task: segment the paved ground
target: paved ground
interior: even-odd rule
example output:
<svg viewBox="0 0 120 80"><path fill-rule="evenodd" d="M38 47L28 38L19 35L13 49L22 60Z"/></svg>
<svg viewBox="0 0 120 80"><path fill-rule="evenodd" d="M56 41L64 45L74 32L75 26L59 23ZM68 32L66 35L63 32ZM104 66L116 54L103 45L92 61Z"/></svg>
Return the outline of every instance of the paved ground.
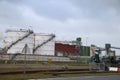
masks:
<svg viewBox="0 0 120 80"><path fill-rule="evenodd" d="M29 79L32 80L120 80L120 76L85 76L87 77L83 77L69 78L55 78L41 79Z"/></svg>

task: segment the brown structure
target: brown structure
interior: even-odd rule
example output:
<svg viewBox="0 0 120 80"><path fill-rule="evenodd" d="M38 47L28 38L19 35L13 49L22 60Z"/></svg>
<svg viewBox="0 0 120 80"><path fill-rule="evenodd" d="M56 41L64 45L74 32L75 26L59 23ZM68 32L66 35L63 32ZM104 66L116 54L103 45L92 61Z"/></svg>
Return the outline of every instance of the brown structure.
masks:
<svg viewBox="0 0 120 80"><path fill-rule="evenodd" d="M79 49L76 49L75 46L67 44L55 43L55 56L66 56L64 57L71 56L75 56L80 55L80 53Z"/></svg>

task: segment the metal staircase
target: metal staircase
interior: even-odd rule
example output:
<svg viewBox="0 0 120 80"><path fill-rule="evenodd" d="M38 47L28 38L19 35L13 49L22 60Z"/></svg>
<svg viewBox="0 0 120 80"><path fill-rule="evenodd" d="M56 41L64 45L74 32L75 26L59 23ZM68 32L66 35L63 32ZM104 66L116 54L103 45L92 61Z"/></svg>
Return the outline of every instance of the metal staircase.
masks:
<svg viewBox="0 0 120 80"><path fill-rule="evenodd" d="M36 50L40 47L52 40L55 36L56 35L52 35L52 37L47 40L33 49L33 53L35 53Z"/></svg>
<svg viewBox="0 0 120 80"><path fill-rule="evenodd" d="M17 40L7 47L4 48L3 51L7 52L12 46L26 38L30 35L33 34L33 31L30 31L30 29L28 34L27 34L21 38Z"/></svg>

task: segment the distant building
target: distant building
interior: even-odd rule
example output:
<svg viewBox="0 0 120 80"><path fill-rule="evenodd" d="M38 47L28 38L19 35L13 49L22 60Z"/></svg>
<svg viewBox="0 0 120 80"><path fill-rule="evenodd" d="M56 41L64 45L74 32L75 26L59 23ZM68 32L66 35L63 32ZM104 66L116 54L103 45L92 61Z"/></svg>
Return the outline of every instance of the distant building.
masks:
<svg viewBox="0 0 120 80"><path fill-rule="evenodd" d="M55 43L67 44L72 45L76 45L76 41L55 41Z"/></svg>
<svg viewBox="0 0 120 80"><path fill-rule="evenodd" d="M55 43L55 56L65 56L66 57L71 56L75 56L80 55L80 53L79 49L76 49L75 46L67 44L57 43Z"/></svg>

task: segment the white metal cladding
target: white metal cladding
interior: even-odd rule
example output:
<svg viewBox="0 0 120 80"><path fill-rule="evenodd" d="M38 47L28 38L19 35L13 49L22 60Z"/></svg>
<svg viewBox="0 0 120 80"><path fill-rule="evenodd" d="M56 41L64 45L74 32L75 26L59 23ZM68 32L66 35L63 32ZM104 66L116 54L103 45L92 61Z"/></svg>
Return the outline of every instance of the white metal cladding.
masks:
<svg viewBox="0 0 120 80"><path fill-rule="evenodd" d="M17 53L21 53L26 43L28 45L29 49L29 53L27 54L32 54L33 49L34 45L33 47L34 41L34 37L32 33L31 35L30 35L17 43L10 48L7 52L8 53L13 53L11 54ZM22 31L24 30L17 30L19 31L13 30L11 30L6 32L7 36L4 41L3 44L6 46L8 46L13 43L17 40L23 37L30 32L27 30Z"/></svg>
<svg viewBox="0 0 120 80"><path fill-rule="evenodd" d="M27 29L26 31L24 30L25 31L19 30L7 30L6 33L6 37L4 41L3 40L3 45L6 46L7 46L14 42L28 33Z"/></svg>
<svg viewBox="0 0 120 80"><path fill-rule="evenodd" d="M48 42L40 47L35 51L35 54L46 55L54 55L55 47L55 39L54 38ZM36 47L49 39L54 35L52 34L35 34L35 47Z"/></svg>
<svg viewBox="0 0 120 80"><path fill-rule="evenodd" d="M9 53L21 53L26 43L28 45L29 51L30 53L27 54L32 54L33 48L33 43L34 45L33 41L33 37L32 39L33 35L32 33L29 37L32 37L30 38L26 38L16 44L12 46L13 47L9 49L8 52ZM23 52L23 54L24 54L24 53Z"/></svg>

